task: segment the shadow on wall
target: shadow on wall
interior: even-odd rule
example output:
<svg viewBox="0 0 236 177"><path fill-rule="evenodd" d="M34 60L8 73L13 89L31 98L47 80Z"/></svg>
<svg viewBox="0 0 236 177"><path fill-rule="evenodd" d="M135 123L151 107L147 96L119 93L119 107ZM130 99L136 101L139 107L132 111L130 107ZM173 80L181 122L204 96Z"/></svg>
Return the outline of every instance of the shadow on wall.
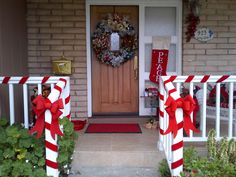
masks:
<svg viewBox="0 0 236 177"><path fill-rule="evenodd" d="M8 1L10 0L0 0L0 61L0 76L20 76L24 75L24 76L28 75L27 62L28 62L27 57L27 36L26 13L26 0ZM23 119L23 96L22 85L14 85L15 112L15 121L18 122ZM10 113L9 108L9 98L8 85L4 84L0 84L0 110L1 108L0 117L9 118Z"/></svg>
<svg viewBox="0 0 236 177"><path fill-rule="evenodd" d="M9 106L8 106L9 104L6 98L8 97L7 88L7 86L1 85L0 86L1 86L0 89L0 118L4 118L2 117L6 118L9 117L9 111L7 111Z"/></svg>
<svg viewBox="0 0 236 177"><path fill-rule="evenodd" d="M23 102L23 94L22 96L23 91L22 86L18 85L17 85L15 86L14 87L14 99L15 105L14 103L15 111L15 122L22 122L23 118L23 109L24 111ZM10 119L9 99L8 85L0 85L0 118L3 118Z"/></svg>

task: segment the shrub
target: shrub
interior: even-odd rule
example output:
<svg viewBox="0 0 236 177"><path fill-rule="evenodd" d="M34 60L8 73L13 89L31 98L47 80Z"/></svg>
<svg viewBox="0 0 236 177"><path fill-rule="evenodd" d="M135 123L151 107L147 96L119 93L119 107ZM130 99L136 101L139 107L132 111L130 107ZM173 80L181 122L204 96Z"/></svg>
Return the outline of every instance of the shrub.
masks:
<svg viewBox="0 0 236 177"><path fill-rule="evenodd" d="M45 168L45 151L44 136L38 139L37 139L35 135L30 135L27 129L24 128L20 125L13 125L9 126L8 122L4 119L0 119L0 176L4 177L8 176L17 177L23 176L36 177L46 177ZM59 151L58 162L59 164L60 176L66 176L69 174L71 166L70 165L72 161L72 156L74 149L75 141L76 135L73 129L73 124L66 118L62 118L64 119L60 119L60 124L63 125L63 129L64 137L58 137Z"/></svg>
<svg viewBox="0 0 236 177"><path fill-rule="evenodd" d="M215 138L216 133L215 130L210 130L208 136L207 147L208 151L208 155L209 159L215 160L219 160L223 162L224 163L231 163L236 165L236 158L235 160L236 154L236 143L233 138L229 141L224 137L221 141L217 142Z"/></svg>
<svg viewBox="0 0 236 177"><path fill-rule="evenodd" d="M28 132L28 130L23 128L19 125L15 125L9 126L7 121L1 118L0 125L0 176L6 177L7 176L17 177L22 175L32 177L45 177L46 175L44 168L45 166L44 145L44 141L41 139L36 139L36 136L31 136Z"/></svg>
<svg viewBox="0 0 236 177"><path fill-rule="evenodd" d="M196 151L193 147L188 148L184 149L184 167L185 171L191 171L192 169L192 163L198 159L198 155ZM169 169L168 164L166 159L163 159L159 164L159 169L160 177L171 177L171 173Z"/></svg>
<svg viewBox="0 0 236 177"><path fill-rule="evenodd" d="M234 140L233 139L229 141L224 136L218 143L215 138L216 134L215 130L210 130L208 134L207 146L208 156L209 157L198 157L194 159L191 159L191 163L189 158L184 156L184 172L180 175L183 177L192 177L190 176L199 177L220 177L224 176L229 177L235 177L236 175L236 165L235 161L236 153L236 144Z"/></svg>
<svg viewBox="0 0 236 177"><path fill-rule="evenodd" d="M236 143L233 139L229 141L225 138L221 139L221 141L217 142L215 138L216 133L215 130L210 130L208 136L207 145L208 157L201 157L199 156L194 148L188 148L184 149L184 169L182 173L181 174L182 177L223 177L221 176L230 177L235 177L236 175ZM159 171L161 177L171 177L167 162L168 161L164 160L160 163Z"/></svg>
<svg viewBox="0 0 236 177"><path fill-rule="evenodd" d="M75 140L77 137L77 135L74 130L74 125L68 118L64 118L59 120L60 125L63 125L63 130L64 136L60 136L58 139L59 151L59 155L57 160L59 164L60 177L61 176L66 176L70 173L72 160L73 160L72 156L74 151L75 144Z"/></svg>
<svg viewBox="0 0 236 177"><path fill-rule="evenodd" d="M168 164L166 159L163 159L159 164L159 176L162 177L171 177L171 172L170 172Z"/></svg>

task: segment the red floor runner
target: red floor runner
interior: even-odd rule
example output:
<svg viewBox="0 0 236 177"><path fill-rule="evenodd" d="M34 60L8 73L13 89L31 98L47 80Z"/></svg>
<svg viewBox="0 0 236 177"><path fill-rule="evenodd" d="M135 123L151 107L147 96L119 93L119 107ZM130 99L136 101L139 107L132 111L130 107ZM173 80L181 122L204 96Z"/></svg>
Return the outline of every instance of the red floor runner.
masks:
<svg viewBox="0 0 236 177"><path fill-rule="evenodd" d="M100 124L94 123L90 123L92 124L89 124L85 132L86 133L142 133L141 129L139 125L140 124L130 123L124 124L120 124L102 123L98 123Z"/></svg>

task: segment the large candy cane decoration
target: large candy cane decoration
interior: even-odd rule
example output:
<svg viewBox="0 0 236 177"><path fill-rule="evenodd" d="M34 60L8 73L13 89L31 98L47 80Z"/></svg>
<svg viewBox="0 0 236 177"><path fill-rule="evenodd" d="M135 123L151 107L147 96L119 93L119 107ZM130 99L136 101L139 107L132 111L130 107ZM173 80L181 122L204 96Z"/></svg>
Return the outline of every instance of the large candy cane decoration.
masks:
<svg viewBox="0 0 236 177"><path fill-rule="evenodd" d="M47 110L45 113L45 120L46 124L45 131L45 136L46 154L46 167L47 175L56 177L59 175L57 159L58 155L58 153L57 138L53 139L50 132L50 125L52 121L52 116L50 110ZM52 103L56 101L61 95L63 90L66 86L67 84L67 80L61 78L49 95L48 98ZM63 112L64 115L67 114L69 115L68 110ZM64 103L67 103L67 107L69 104L69 100L68 100ZM68 94L68 90L63 94ZM69 99L69 96L67 96L67 99Z"/></svg>

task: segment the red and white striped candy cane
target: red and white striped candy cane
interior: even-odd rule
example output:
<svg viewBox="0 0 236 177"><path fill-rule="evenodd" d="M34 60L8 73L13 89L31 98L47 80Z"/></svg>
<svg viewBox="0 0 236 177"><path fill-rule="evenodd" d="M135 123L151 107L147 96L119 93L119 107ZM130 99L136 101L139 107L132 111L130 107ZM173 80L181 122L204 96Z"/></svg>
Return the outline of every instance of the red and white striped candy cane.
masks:
<svg viewBox="0 0 236 177"><path fill-rule="evenodd" d="M66 84L65 87L62 92L60 98L62 98L64 103L64 107L62 117L68 117L66 118L71 119L70 100L71 99L70 94L70 84ZM66 80L67 83L70 83L70 79L68 77Z"/></svg>
<svg viewBox="0 0 236 177"><path fill-rule="evenodd" d="M45 136L46 154L46 167L47 175L49 176L58 177L59 175L57 159L58 155L57 137L56 135L55 141L52 137L50 131L50 125L52 121L52 116L50 110L46 110L45 115ZM56 101L60 96L63 90L66 86L68 82L67 81L66 79L59 79L59 81L49 95L48 98L51 102L52 103Z"/></svg>
<svg viewBox="0 0 236 177"><path fill-rule="evenodd" d="M171 172L172 176L178 176L183 169L183 118L183 113L181 108L178 108L176 112L176 118L177 124L182 126L179 126L179 128L176 137L172 139L171 146L171 152L167 152L167 153L171 153L170 157L171 161L170 168L171 166ZM160 99L159 97L160 103L160 111L159 116L160 114L160 140L159 145L163 144L164 139L163 134L165 130L164 123L164 100L165 102L164 95L164 89L165 89L168 95L169 96L170 96L175 100L179 99L180 97L176 89L173 85L172 83L176 78L176 76L162 76L161 79L163 80L163 84L162 82L158 83L160 84ZM165 148L163 149L168 149L170 147L164 147ZM162 147L160 147L160 148L164 148Z"/></svg>

